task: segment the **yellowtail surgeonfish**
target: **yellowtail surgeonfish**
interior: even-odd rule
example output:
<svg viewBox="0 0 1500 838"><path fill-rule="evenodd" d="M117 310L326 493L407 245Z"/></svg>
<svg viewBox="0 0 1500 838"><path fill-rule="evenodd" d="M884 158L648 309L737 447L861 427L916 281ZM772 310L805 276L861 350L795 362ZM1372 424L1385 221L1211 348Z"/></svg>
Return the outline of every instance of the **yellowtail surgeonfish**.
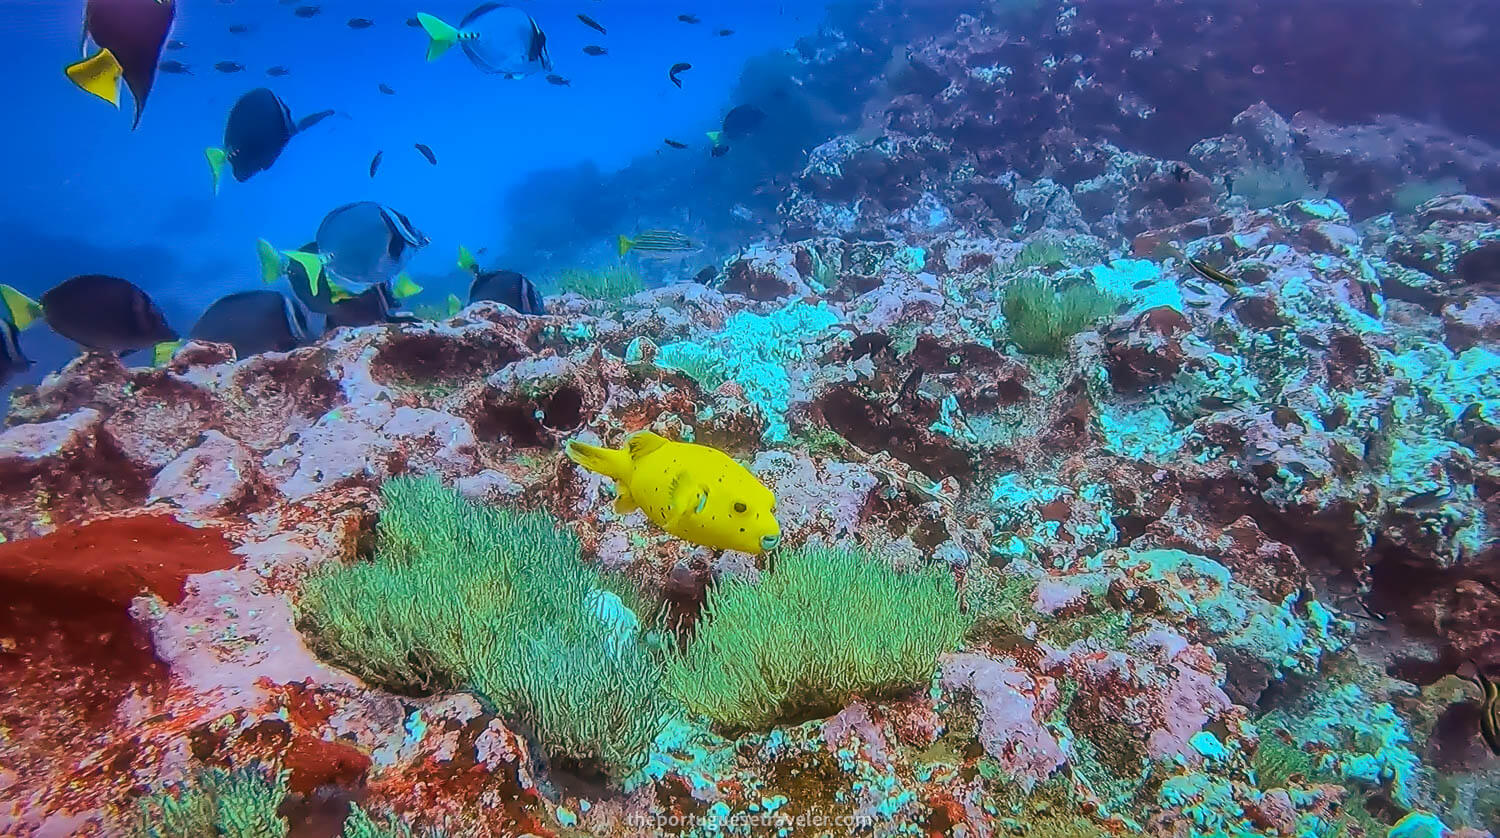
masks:
<svg viewBox="0 0 1500 838"><path fill-rule="evenodd" d="M9 285L0 285L0 386L4 385L15 375L27 369L33 364L23 353L19 344L19 332L27 328L41 318L42 313L39 305Z"/></svg>
<svg viewBox="0 0 1500 838"><path fill-rule="evenodd" d="M754 555L767 552L779 546L782 531L775 516L776 501L772 492L744 467L714 447L670 441L654 433L643 430L629 436L623 449L615 450L573 441L567 443L566 454L579 466L612 479L618 490L614 510L622 515L640 507L649 519L672 535L691 543L716 549L736 550Z"/></svg>
<svg viewBox="0 0 1500 838"><path fill-rule="evenodd" d="M325 110L305 117L300 121L294 121L289 107L268 88L256 88L242 95L232 107L226 121L223 147L206 149L205 154L211 168L215 194L218 190L225 165L229 165L236 181L244 182L259 172L267 170L274 164L292 137L332 115L334 110Z"/></svg>
<svg viewBox="0 0 1500 838"><path fill-rule="evenodd" d="M176 8L176 0L86 0L83 36L86 58L65 68L66 75L77 87L119 107L119 84L122 78L131 92L134 103L133 127L138 126L158 68L162 51L172 27ZM97 49L92 55L86 51L91 42Z"/></svg>
<svg viewBox="0 0 1500 838"><path fill-rule="evenodd" d="M252 290L230 294L215 301L199 318L188 334L191 339L232 345L239 359L266 352L287 352L308 340L309 332L306 316L301 306L277 290Z"/></svg>
<svg viewBox="0 0 1500 838"><path fill-rule="evenodd" d="M491 2L475 8L455 27L430 14L420 13L415 17L429 38L426 60L433 61L457 44L476 68L487 74L516 78L549 71L553 68L546 46L546 37L533 18L523 10L514 6Z"/></svg>
<svg viewBox="0 0 1500 838"><path fill-rule="evenodd" d="M159 343L178 340L178 335L168 324L162 312L146 292L129 281L113 276L90 274L71 277L45 292L38 302L29 300L8 286L0 288L12 317L20 309L27 311L26 323L39 315L53 331L89 350L122 354L152 347Z"/></svg>

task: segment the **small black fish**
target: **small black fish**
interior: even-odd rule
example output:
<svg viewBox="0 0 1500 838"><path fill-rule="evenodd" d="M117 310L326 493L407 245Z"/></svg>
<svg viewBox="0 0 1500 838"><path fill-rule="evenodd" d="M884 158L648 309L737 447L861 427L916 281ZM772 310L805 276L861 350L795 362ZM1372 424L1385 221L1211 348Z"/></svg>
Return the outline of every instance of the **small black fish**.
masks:
<svg viewBox="0 0 1500 838"><path fill-rule="evenodd" d="M433 152L427 145L420 143L415 143L414 146L431 165L436 166L438 161Z"/></svg>
<svg viewBox="0 0 1500 838"><path fill-rule="evenodd" d="M711 285L718 274L717 266L709 265L700 270L694 277L694 281L703 285Z"/></svg>
<svg viewBox="0 0 1500 838"><path fill-rule="evenodd" d="M907 404L908 399L920 399L919 387L925 372L923 368L919 366L913 368L903 383L892 406Z"/></svg>
<svg viewBox="0 0 1500 838"><path fill-rule="evenodd" d="M1136 282L1131 286L1133 290L1141 290L1154 284L1157 280L1153 279L1145 279Z"/></svg>
<svg viewBox="0 0 1500 838"><path fill-rule="evenodd" d="M566 78L556 74L548 74L545 78L548 83L557 86L571 86L571 82Z"/></svg>
<svg viewBox="0 0 1500 838"><path fill-rule="evenodd" d="M607 34L606 28L586 14L578 13L577 17L580 21L591 28L596 30L602 34Z"/></svg>
<svg viewBox="0 0 1500 838"><path fill-rule="evenodd" d="M371 161L369 168L369 175L372 179L375 175L382 159L383 154L383 150L376 152Z"/></svg>
<svg viewBox="0 0 1500 838"><path fill-rule="evenodd" d="M725 156L729 150L729 145L717 144L712 147L710 152L711 157L718 158Z"/></svg>
<svg viewBox="0 0 1500 838"><path fill-rule="evenodd" d="M386 84L381 83L377 86L380 92L386 95L395 95L396 91Z"/></svg>
<svg viewBox="0 0 1500 838"><path fill-rule="evenodd" d="M1221 271L1200 260L1189 258L1187 261L1194 271L1203 277L1218 284L1229 292L1234 293L1239 290L1237 285L1233 279Z"/></svg>
<svg viewBox="0 0 1500 838"><path fill-rule="evenodd" d="M1225 191L1229 193L1233 193L1233 187L1234 181L1232 176L1226 173L1223 177L1223 183Z"/></svg>
<svg viewBox="0 0 1500 838"><path fill-rule="evenodd" d="M406 20L405 23L408 27L415 28L420 28L422 24L419 19L415 17L411 17Z"/></svg>
<svg viewBox="0 0 1500 838"><path fill-rule="evenodd" d="M582 48L582 50L585 54L592 56L599 56L606 55L608 52L606 48L596 45L588 45Z"/></svg>
<svg viewBox="0 0 1500 838"><path fill-rule="evenodd" d="M882 333L876 332L862 334L854 338L850 343L848 360L852 361L867 357L873 360L876 355L885 351L895 358L895 352L892 346L892 338Z"/></svg>
<svg viewBox="0 0 1500 838"><path fill-rule="evenodd" d="M1206 295L1208 291L1207 287L1192 280L1186 280L1183 284L1186 288L1200 295Z"/></svg>
<svg viewBox="0 0 1500 838"><path fill-rule="evenodd" d="M1355 594L1341 600L1341 605L1345 602L1352 600L1359 606L1359 613L1350 613L1350 616L1379 623L1385 622L1388 618L1386 614L1371 607L1365 595Z"/></svg>
<svg viewBox="0 0 1500 838"><path fill-rule="evenodd" d="M1453 488L1450 484L1435 489L1410 495L1402 500L1398 506L1402 509L1412 511L1422 511L1434 509L1452 497Z"/></svg>
<svg viewBox="0 0 1500 838"><path fill-rule="evenodd" d="M311 18L319 14L321 10L319 6L298 6L293 13L297 16L306 19Z"/></svg>
<svg viewBox="0 0 1500 838"><path fill-rule="evenodd" d="M228 27L228 31L233 34L245 34L249 33L251 28L249 25L241 23L242 24L234 24Z"/></svg>
<svg viewBox="0 0 1500 838"><path fill-rule="evenodd" d="M213 67L217 70L224 73L235 73L245 70L244 66L238 63L229 61L222 61L216 63Z"/></svg>
<svg viewBox="0 0 1500 838"><path fill-rule="evenodd" d="M171 74L184 74L191 75L192 73L189 67L181 62L173 60L170 60L159 63L158 68L161 72Z"/></svg>
<svg viewBox="0 0 1500 838"><path fill-rule="evenodd" d="M734 29L720 29L717 34L721 37L726 37L730 36L734 34Z"/></svg>
<svg viewBox="0 0 1500 838"><path fill-rule="evenodd" d="M1177 164L1173 170L1174 179L1179 183L1184 183L1188 181L1190 177L1188 169L1181 164Z"/></svg>
<svg viewBox="0 0 1500 838"><path fill-rule="evenodd" d="M1192 308L1199 309L1207 308L1213 305L1211 302L1206 300L1186 300L1185 304Z"/></svg>
<svg viewBox="0 0 1500 838"><path fill-rule="evenodd" d="M166 49L175 51L187 48L188 44L181 40L173 39L166 42Z"/></svg>
<svg viewBox="0 0 1500 838"><path fill-rule="evenodd" d="M700 18L691 14L681 14L676 18L680 21L689 24L696 24L701 22Z"/></svg>
<svg viewBox="0 0 1500 838"><path fill-rule="evenodd" d="M374 25L374 21L367 18L360 18L356 17L348 20L346 24L349 28L359 30L370 28Z"/></svg>
<svg viewBox="0 0 1500 838"><path fill-rule="evenodd" d="M1271 420L1278 428L1283 430L1292 425L1298 425L1305 429L1309 427L1308 423L1292 408L1284 405L1277 405L1271 412Z"/></svg>
<svg viewBox="0 0 1500 838"><path fill-rule="evenodd" d="M668 146L675 149L686 149L687 145L669 138L664 140L664 143Z"/></svg>
<svg viewBox="0 0 1500 838"><path fill-rule="evenodd" d="M1474 681L1481 691L1482 697L1479 710L1479 731L1482 738L1496 756L1500 756L1500 686L1489 680L1477 662L1471 659L1470 662L1475 671Z"/></svg>
<svg viewBox="0 0 1500 838"><path fill-rule="evenodd" d="M272 67L268 68L266 72L268 76L277 77L283 77L289 75L291 71L286 66L277 65Z"/></svg>
<svg viewBox="0 0 1500 838"><path fill-rule="evenodd" d="M673 65L669 70L669 78L673 84L680 88L682 87L682 83L679 77L679 73L692 69L692 64L684 62L680 62Z"/></svg>
<svg viewBox="0 0 1500 838"><path fill-rule="evenodd" d="M1208 395L1199 399L1197 403L1199 407L1212 411L1224 410L1235 406L1236 402L1233 400L1219 396L1212 395Z"/></svg>

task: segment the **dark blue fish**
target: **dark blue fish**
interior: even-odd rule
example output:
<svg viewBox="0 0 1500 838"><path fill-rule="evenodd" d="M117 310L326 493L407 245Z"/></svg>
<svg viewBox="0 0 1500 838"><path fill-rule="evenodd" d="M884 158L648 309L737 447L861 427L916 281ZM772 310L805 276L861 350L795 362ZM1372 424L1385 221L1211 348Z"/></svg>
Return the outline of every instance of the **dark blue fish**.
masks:
<svg viewBox="0 0 1500 838"><path fill-rule="evenodd" d="M196 340L230 344L239 358L266 352L287 352L305 342L310 337L306 317L301 307L281 293L273 290L255 290L230 294L214 302L203 314L191 329L189 337Z"/></svg>
<svg viewBox="0 0 1500 838"><path fill-rule="evenodd" d="M429 147L422 143L415 143L414 147L430 164L436 166L437 162L435 155Z"/></svg>
<svg viewBox="0 0 1500 838"><path fill-rule="evenodd" d="M105 275L80 275L66 280L43 294L39 300L45 321L56 332L88 349L121 354L151 347L158 343L176 340L178 336L167 323L165 317L146 292L127 280Z"/></svg>
<svg viewBox="0 0 1500 838"><path fill-rule="evenodd" d="M176 0L86 0L83 34L86 42L90 41L100 49L93 56L67 67L67 76L83 89L117 104L117 79L123 78L134 100L134 118L132 127L138 126L156 74L161 54L175 17Z"/></svg>
<svg viewBox="0 0 1500 838"><path fill-rule="evenodd" d="M227 118L223 148L209 148L205 153L212 167L216 192L226 162L231 166L235 180L242 182L272 166L292 137L316 124L334 113L331 109L315 113L295 122L288 107L268 88L256 88L240 97L232 108Z"/></svg>

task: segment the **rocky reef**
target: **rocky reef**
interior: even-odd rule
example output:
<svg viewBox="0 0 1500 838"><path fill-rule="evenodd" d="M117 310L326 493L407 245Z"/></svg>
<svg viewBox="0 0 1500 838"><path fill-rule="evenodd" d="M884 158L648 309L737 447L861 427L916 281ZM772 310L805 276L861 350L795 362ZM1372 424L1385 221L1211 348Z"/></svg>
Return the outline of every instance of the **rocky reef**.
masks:
<svg viewBox="0 0 1500 838"><path fill-rule="evenodd" d="M133 368L90 354L13 399L0 449L0 833L33 836L150 834L191 808L292 835L833 835L1484 836L1500 822L1500 761L1477 735L1478 691L1463 676L1500 667L1500 210L1500 151L1402 116L1284 113L1250 102L1219 136L1097 130L1133 107L1146 119L1151 86L1107 61L1152 63L1125 48L1087 51L1094 68L958 16L951 29L912 43L907 87L872 94L866 108L890 120L872 138L854 130L817 147L775 210L786 233L725 262L714 285L677 284L609 302L564 294L534 318L481 302L443 320L339 330L307 347L237 360L227 346L189 342L162 368ZM599 760L599 743L558 742L554 718L406 646L386 669L352 659L307 612L307 593L329 574L388 560L391 479L430 475L476 505L523 511L567 534L576 562L529 564L520 536L514 566L585 579L609 633L549 657L526 651L549 674L585 659L619 663L654 637L668 697L651 700L649 747L625 760ZM725 611L717 600L811 576L777 559L695 548L611 507L607 483L561 456L568 438L616 445L637 429L724 449L775 491L785 550L842 550L898 579L922 578L924 625L943 624L857 679L802 662L756 714L738 715L679 697L692 655ZM804 583L847 619L806 635L843 654L849 625L898 636L859 596L896 583L844 565L849 586ZM1067 122L1040 133L980 120L997 104L1068 87ZM410 586L427 624L462 625L478 568ZM1049 37L1105 39L1101 15L1124 4L1083 2L1047 24ZM1223 47L1204 67L1243 52L1204 21L1190 40ZM799 614L786 602L759 602L757 614ZM1182 159L1150 156L1181 139ZM1229 278L1210 282L1189 259Z"/></svg>

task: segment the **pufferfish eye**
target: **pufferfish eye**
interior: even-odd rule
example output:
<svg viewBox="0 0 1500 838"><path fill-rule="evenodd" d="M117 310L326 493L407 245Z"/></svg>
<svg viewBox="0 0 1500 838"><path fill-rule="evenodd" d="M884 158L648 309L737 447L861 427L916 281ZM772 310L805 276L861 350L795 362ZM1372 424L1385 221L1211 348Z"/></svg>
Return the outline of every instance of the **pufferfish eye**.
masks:
<svg viewBox="0 0 1500 838"><path fill-rule="evenodd" d="M747 511L747 507L745 503L741 502L736 502L733 506L734 511L738 513L743 513Z"/></svg>

